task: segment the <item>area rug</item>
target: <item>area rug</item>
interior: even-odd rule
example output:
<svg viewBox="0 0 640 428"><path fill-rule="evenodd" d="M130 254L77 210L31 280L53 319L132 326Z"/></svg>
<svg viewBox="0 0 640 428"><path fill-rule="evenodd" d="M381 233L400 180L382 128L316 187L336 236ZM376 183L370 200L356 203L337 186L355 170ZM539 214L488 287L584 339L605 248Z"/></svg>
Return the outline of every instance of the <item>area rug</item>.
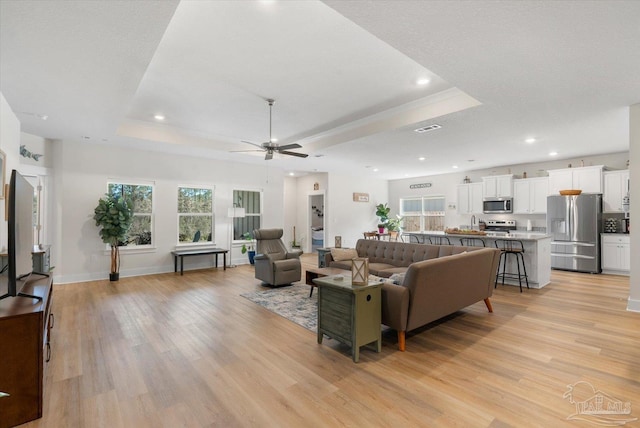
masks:
<svg viewBox="0 0 640 428"><path fill-rule="evenodd" d="M292 285L294 286L283 287L246 293L240 295L251 301L260 305L269 310L314 332L317 332L317 289L309 299L310 287L305 285Z"/></svg>

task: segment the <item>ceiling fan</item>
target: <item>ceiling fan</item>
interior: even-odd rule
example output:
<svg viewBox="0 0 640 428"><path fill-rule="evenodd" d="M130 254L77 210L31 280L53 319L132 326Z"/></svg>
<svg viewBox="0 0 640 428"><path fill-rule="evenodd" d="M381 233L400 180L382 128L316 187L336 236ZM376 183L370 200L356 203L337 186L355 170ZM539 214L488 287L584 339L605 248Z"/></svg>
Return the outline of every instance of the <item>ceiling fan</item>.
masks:
<svg viewBox="0 0 640 428"><path fill-rule="evenodd" d="M274 99L267 99L269 106L269 141L258 144L248 141L242 140L241 142L253 145L259 148L261 150L253 150L233 151L237 152L262 151L266 152L265 156L265 160L273 159L273 154L276 153L304 158L309 156L306 154L289 151L291 149L301 148L301 145L294 143L280 146L272 141L272 107L274 103Z"/></svg>

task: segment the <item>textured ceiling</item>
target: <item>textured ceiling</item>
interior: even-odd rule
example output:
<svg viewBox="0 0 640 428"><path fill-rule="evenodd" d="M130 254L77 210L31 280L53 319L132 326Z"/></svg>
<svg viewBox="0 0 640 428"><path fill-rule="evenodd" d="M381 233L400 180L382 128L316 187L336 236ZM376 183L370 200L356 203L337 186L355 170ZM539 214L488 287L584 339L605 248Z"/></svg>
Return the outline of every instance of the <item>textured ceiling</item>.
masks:
<svg viewBox="0 0 640 428"><path fill-rule="evenodd" d="M450 172L455 163L462 170L547 160L550 150L565 158L628 150L628 106L640 101L640 2L548 1L493 2L422 1L243 1L123 2L101 1L0 1L0 89L20 120L23 131L49 138L119 145L257 164L266 162L254 153L229 153L253 148L239 141L265 142L269 134L267 98L274 98L273 133L279 144L298 142L309 159L278 157L269 165L297 172L337 171L390 179ZM437 122L443 128L419 135L412 129ZM417 86L417 78L430 77L430 85ZM167 117L162 124L152 118L159 112ZM529 136L538 139L534 145L523 143Z"/></svg>

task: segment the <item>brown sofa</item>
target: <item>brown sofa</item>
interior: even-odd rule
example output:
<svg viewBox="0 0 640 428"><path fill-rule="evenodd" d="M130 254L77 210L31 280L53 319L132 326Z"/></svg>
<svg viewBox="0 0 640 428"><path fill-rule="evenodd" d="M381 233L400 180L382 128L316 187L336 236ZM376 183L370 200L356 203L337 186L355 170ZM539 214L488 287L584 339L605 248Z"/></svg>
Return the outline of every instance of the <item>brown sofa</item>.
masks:
<svg viewBox="0 0 640 428"><path fill-rule="evenodd" d="M391 281L386 281L382 287L382 323L398 331L398 346L401 351L405 351L405 338L406 332L425 325L484 299L488 312L493 312L489 298L493 292L500 251L494 248L430 245L368 240L359 240L356 245L358 257L369 257L370 273L382 277L389 277L395 273L404 273L403 284L395 284ZM325 256L326 266L350 269L351 261L334 261L329 252Z"/></svg>

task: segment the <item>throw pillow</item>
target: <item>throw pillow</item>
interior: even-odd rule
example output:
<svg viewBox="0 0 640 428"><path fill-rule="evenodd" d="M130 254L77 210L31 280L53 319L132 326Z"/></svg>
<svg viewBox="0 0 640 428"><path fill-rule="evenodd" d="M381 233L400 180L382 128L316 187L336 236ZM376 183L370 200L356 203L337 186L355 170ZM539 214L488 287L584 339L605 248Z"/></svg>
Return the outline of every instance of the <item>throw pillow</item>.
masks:
<svg viewBox="0 0 640 428"><path fill-rule="evenodd" d="M394 284L399 285L403 285L404 280L405 276L405 273L398 273L391 275L389 278Z"/></svg>
<svg viewBox="0 0 640 428"><path fill-rule="evenodd" d="M354 249L332 248L331 250L331 254L334 261L340 261L351 260L358 257L358 252Z"/></svg>

